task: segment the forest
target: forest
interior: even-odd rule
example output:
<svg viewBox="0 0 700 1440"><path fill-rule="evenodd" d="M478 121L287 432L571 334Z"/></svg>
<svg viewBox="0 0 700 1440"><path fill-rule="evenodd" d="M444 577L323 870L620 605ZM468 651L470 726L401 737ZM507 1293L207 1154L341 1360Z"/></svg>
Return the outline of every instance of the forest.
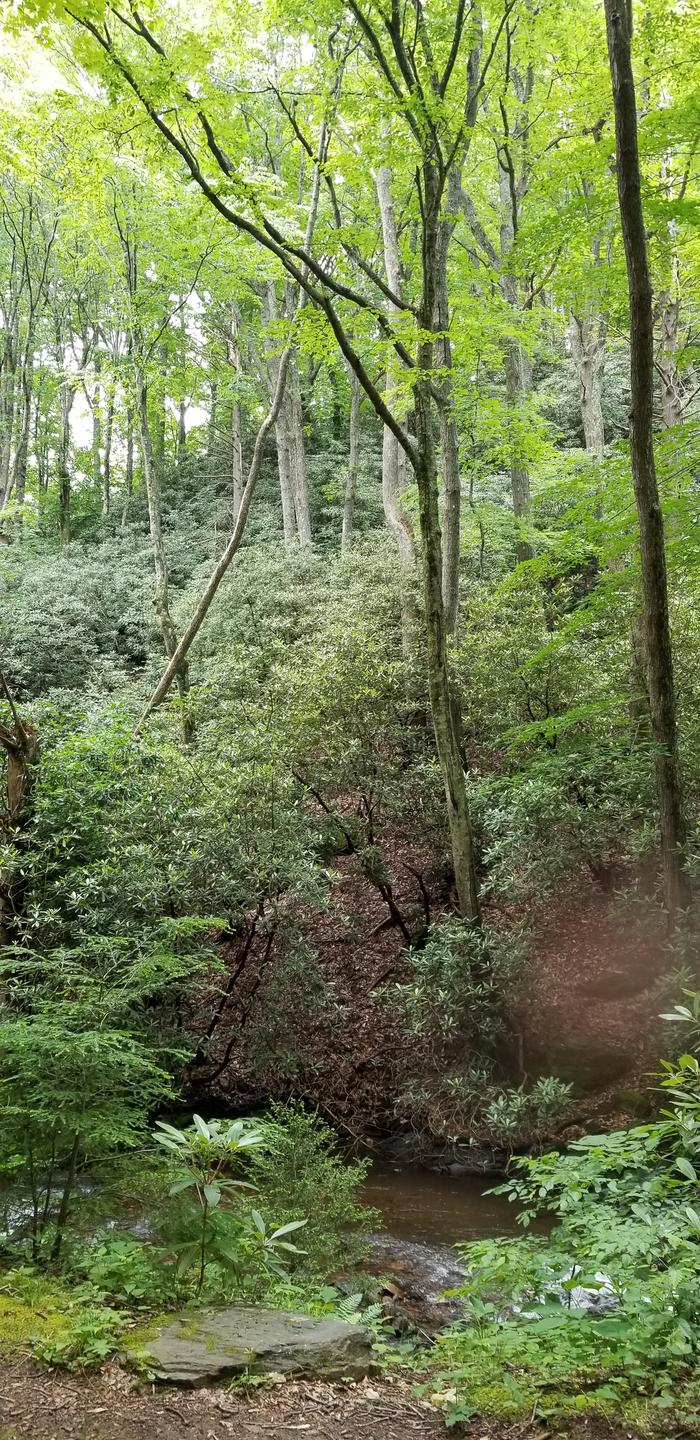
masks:
<svg viewBox="0 0 700 1440"><path fill-rule="evenodd" d="M0 1437L193 1440L439 1436L447 1425L475 1440L698 1434L700 1422L700 9L680 0L190 0L3 0L0 69Z"/></svg>

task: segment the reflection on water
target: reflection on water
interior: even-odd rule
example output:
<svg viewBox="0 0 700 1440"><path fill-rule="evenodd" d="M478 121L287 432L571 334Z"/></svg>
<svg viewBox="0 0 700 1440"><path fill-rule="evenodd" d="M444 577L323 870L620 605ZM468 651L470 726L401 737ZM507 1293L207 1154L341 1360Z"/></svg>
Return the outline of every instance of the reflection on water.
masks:
<svg viewBox="0 0 700 1440"><path fill-rule="evenodd" d="M383 1162L374 1162L364 1187L364 1199L381 1212L386 1230L394 1237L441 1246L451 1246L457 1242L517 1232L517 1207L503 1197L486 1193L499 1181L478 1176L454 1177L445 1173L436 1173L414 1167L402 1169Z"/></svg>

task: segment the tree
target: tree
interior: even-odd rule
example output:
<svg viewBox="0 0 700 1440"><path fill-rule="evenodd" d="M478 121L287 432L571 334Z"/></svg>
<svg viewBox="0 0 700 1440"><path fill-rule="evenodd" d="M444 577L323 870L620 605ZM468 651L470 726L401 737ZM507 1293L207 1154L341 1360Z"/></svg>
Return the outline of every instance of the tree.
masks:
<svg viewBox="0 0 700 1440"><path fill-rule="evenodd" d="M664 530L655 464L653 430L654 367L654 334L652 292L642 200L635 87L632 63L632 15L627 0L605 0L607 38L615 116L617 184L630 299L630 346L632 398L630 452L640 534L642 601L648 693L653 734L656 745L656 785L660 824L665 903L672 924L689 904L690 892L684 856L686 836L676 728L674 672L669 616Z"/></svg>
<svg viewBox="0 0 700 1440"><path fill-rule="evenodd" d="M416 328L415 352L412 357L379 303L334 277L313 253L311 245L286 234L256 200L254 219L247 212L250 195L237 161L229 156L226 141L202 103L172 69L168 87L177 110L192 114L206 151L224 181L224 194L207 172L209 162L199 155L197 139L189 139L162 114L163 60L167 58L166 46L138 14L126 27L119 12L109 10L117 30L83 11L69 12L97 45L113 76L121 78L142 104L154 125L213 207L238 230L253 237L279 264L326 320L345 359L349 362L380 418L394 434L411 463L416 478L421 539L428 684L437 750L444 783L456 885L461 911L477 921L480 913L473 842L462 759L451 701L445 613L442 590L442 558L437 457L433 432L436 320L446 252L440 240L441 213L449 177L468 149L481 92L509 10L499 19L483 62L481 26L461 6L450 24L442 14L436 19L434 36L420 0L414 6L417 46L409 38L408 22L375 15L352 0L349 11L375 82L380 82L392 107L398 106L416 162L416 183L420 206L420 295L412 311ZM354 345L338 306L345 301L373 319L410 372L415 410L415 442L382 396ZM131 56L136 38L137 56L154 63L153 75L142 72ZM393 304L398 300L385 285L384 294ZM232 184L240 204L227 198Z"/></svg>

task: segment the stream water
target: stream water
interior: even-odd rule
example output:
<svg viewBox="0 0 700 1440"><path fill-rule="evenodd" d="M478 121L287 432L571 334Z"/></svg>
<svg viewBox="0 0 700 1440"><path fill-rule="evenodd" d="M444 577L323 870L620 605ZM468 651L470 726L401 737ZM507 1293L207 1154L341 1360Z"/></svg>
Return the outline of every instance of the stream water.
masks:
<svg viewBox="0 0 700 1440"><path fill-rule="evenodd" d="M398 1168L384 1162L374 1162L364 1189L364 1200L381 1212L387 1232L396 1238L449 1248L457 1242L517 1232L517 1208L503 1196L495 1196L487 1193L499 1181L470 1175L456 1177L416 1167Z"/></svg>
<svg viewBox="0 0 700 1440"><path fill-rule="evenodd" d="M463 1284L466 1272L458 1252L453 1248L457 1242L513 1233L517 1231L517 1209L504 1197L487 1194L496 1181L471 1175L455 1177L414 1167L400 1168L375 1161L364 1188L364 1199L381 1213L385 1229L372 1236L372 1258L382 1271L397 1282L403 1295L436 1308L443 1292Z"/></svg>

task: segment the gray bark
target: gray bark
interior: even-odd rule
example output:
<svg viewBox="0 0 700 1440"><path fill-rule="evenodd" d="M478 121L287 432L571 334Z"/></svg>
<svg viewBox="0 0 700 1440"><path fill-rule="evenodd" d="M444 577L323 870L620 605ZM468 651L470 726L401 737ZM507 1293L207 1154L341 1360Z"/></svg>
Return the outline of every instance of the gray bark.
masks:
<svg viewBox="0 0 700 1440"><path fill-rule="evenodd" d="M405 468L406 459L395 434L385 424L383 432L382 471L382 490L385 519L397 542L402 564L409 573L415 569L416 557L415 538L411 521L403 505L401 496L406 484ZM382 227L385 271L387 283L393 294L400 298L403 286L391 184L391 172L389 166L382 166L375 172L375 183ZM385 388L387 403L392 410L396 411L396 393L399 361L392 350L388 359ZM397 307L389 306L393 315L398 314Z"/></svg>
<svg viewBox="0 0 700 1440"><path fill-rule="evenodd" d="M350 549L353 535L355 498L359 463L359 442L361 389L358 378L352 370L349 371L349 379L351 390L351 398L349 432L349 454L345 488L341 542L341 554L346 554Z"/></svg>
<svg viewBox="0 0 700 1440"><path fill-rule="evenodd" d="M604 372L606 337L605 324L602 317L584 316L572 316L570 331L571 348L576 367L579 393L579 400L585 448L599 462L603 461L605 440L602 406L602 377Z"/></svg>
<svg viewBox="0 0 700 1440"><path fill-rule="evenodd" d="M148 415L147 385L143 369L136 363L136 403L143 475L146 491L149 519L149 527L155 575L155 585L153 603L167 657L171 660L177 648L178 638L169 607L169 578L163 534L160 489ZM184 660L177 668L176 678L181 700L185 705L189 689L189 669ZM192 738L192 726L183 707L183 731L186 741Z"/></svg>
<svg viewBox="0 0 700 1440"><path fill-rule="evenodd" d="M658 364L661 388L661 419L664 428L671 428L682 421L684 408L684 386L678 371L676 361L678 346L679 300L678 296L665 295L662 299L661 318L661 348Z"/></svg>
<svg viewBox="0 0 700 1440"><path fill-rule="evenodd" d="M293 468L293 447L291 437L292 421L288 399L285 395L276 415L275 431L282 510L284 540L287 547L292 547L297 538L297 531ZM274 282L268 280L265 293L266 320L271 324L279 319L277 300ZM279 376L280 358L271 346L267 361L271 393L276 391Z"/></svg>
<svg viewBox="0 0 700 1440"><path fill-rule="evenodd" d="M652 292L641 190L635 89L631 53L631 13L626 0L605 0L606 28L615 116L617 188L628 279L630 306L631 409L630 450L636 503L639 522L643 617L648 694L655 752L656 793L659 813L665 906L672 923L690 903L690 885L684 862L686 837L676 727L674 672L669 615L663 516L658 492L653 441L654 343Z"/></svg>
<svg viewBox="0 0 700 1440"><path fill-rule="evenodd" d="M443 477L442 556L442 583L447 633L454 631L458 615L461 505L461 488L458 435L452 389L452 352L449 334L450 316L447 265L450 240L453 232L461 187L458 174L454 172L448 192L447 212L440 221L436 286L437 304L436 323L440 336L436 346L438 360L442 368L441 390L442 398L439 408L440 437Z"/></svg>

